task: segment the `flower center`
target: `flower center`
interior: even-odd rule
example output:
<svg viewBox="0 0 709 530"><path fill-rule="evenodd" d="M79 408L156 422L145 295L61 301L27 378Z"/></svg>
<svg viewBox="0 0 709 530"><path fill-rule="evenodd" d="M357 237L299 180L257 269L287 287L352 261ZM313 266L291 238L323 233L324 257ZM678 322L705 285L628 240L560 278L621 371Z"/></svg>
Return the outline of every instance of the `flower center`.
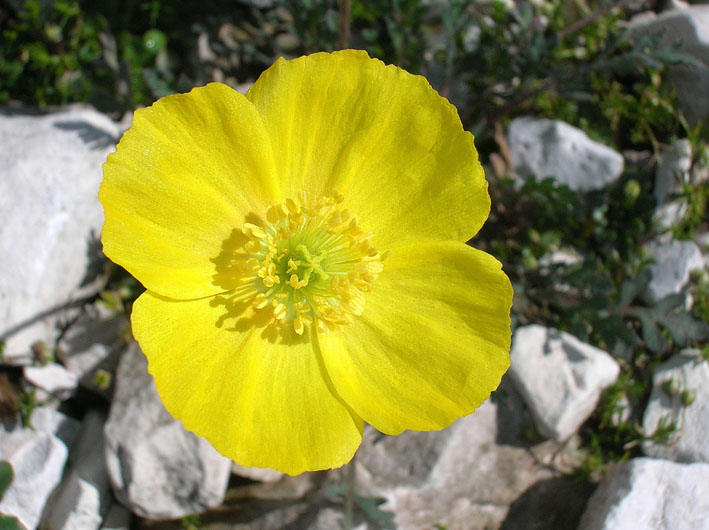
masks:
<svg viewBox="0 0 709 530"><path fill-rule="evenodd" d="M326 333L350 322L364 311L364 293L371 290L372 284L383 269L383 256L369 243L373 234L360 228L354 215L339 206L344 198L337 193L314 200L303 190L297 198L287 199L284 203L272 206L267 210L265 227L246 222L241 231L247 239L244 247L247 253L247 265L254 274L253 285L257 288L251 303L256 310L271 312L269 324L277 327L291 326L297 334L302 335L306 327L315 324L320 332Z"/></svg>

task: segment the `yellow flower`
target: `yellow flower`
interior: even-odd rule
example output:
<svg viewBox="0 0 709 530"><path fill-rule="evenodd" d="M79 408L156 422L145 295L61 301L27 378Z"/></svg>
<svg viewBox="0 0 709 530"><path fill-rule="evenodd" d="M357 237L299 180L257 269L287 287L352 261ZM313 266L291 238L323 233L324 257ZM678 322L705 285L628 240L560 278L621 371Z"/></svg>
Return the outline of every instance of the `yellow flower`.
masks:
<svg viewBox="0 0 709 530"><path fill-rule="evenodd" d="M135 113L133 125L104 165L104 179L99 196L106 212L102 239L105 255L131 272L147 289L133 307L132 325L165 406L189 430L209 440L218 451L244 466L270 467L291 474L340 466L350 460L360 443L364 420L385 434L440 429L475 410L497 386L509 363L511 286L495 258L465 245L487 218L490 202L471 133L464 132L456 110L424 80L354 50L276 61L244 96L222 84L211 84L182 95L168 96Z"/></svg>

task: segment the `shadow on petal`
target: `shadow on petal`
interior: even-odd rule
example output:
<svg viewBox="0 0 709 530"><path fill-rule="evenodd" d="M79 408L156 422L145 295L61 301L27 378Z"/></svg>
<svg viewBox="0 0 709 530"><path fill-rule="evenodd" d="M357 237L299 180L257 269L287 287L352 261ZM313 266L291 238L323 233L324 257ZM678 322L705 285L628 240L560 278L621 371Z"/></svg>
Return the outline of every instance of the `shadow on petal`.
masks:
<svg viewBox="0 0 709 530"><path fill-rule="evenodd" d="M230 331L243 333L253 329L259 329L262 338L273 344L295 345L310 342L312 330L306 328L302 336L295 333L293 326L284 325L274 317L273 307L269 306L259 309L255 308L254 303L259 291L257 287L259 280L252 265L247 262L253 256L243 248L249 239L240 230L234 228L229 237L223 241L219 255L209 260L215 265L215 272L211 279L213 283L225 291L211 298L209 306L221 309L219 317L215 323L216 327ZM245 222L263 227L264 221L258 215L251 213L245 217Z"/></svg>

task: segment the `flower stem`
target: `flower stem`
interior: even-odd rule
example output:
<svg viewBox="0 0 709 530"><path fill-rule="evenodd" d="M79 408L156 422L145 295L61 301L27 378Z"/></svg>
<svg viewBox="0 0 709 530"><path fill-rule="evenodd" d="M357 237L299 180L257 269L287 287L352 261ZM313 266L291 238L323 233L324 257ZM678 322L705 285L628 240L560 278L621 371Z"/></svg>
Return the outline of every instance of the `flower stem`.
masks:
<svg viewBox="0 0 709 530"><path fill-rule="evenodd" d="M351 0L341 0L339 13L340 17L339 24L339 49L346 49L349 47L350 29L350 6Z"/></svg>
<svg viewBox="0 0 709 530"><path fill-rule="evenodd" d="M356 478L354 456L346 468L345 485L346 483L345 503L344 526L345 530L352 530L354 522L354 499L356 491Z"/></svg>

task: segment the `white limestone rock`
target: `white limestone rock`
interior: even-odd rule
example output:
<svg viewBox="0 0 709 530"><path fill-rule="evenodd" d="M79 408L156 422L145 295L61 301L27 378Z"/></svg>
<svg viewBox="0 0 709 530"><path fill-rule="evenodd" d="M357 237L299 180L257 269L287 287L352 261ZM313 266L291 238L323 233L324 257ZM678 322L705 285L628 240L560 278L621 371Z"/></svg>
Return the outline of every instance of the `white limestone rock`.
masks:
<svg viewBox="0 0 709 530"><path fill-rule="evenodd" d="M0 110L0 164L3 174L0 180L0 210L3 214L3 221L0 225L0 244L3 254L0 264L0 340L6 341L5 359L28 359L30 345L39 339L52 346L58 335L57 324L65 319L72 302L95 291L92 274L101 255L98 240L103 221L103 211L97 199L98 190L102 177L101 167L120 135L119 127L107 117L87 107L75 106L56 113L41 115L23 115Z"/></svg>
<svg viewBox="0 0 709 530"><path fill-rule="evenodd" d="M709 231L705 232L697 233L694 240L703 252L709 252Z"/></svg>
<svg viewBox="0 0 709 530"><path fill-rule="evenodd" d="M25 366L23 369L24 377L33 385L47 393L61 400L68 399L78 386L78 381L76 376L58 363L49 363L42 366Z"/></svg>
<svg viewBox="0 0 709 530"><path fill-rule="evenodd" d="M91 373L93 368L99 364L114 351L122 349L126 344L126 338L129 332L129 323L124 314L111 311L99 304L90 306L67 330L58 344L65 358L66 368L81 378Z"/></svg>
<svg viewBox="0 0 709 530"><path fill-rule="evenodd" d="M709 462L709 377L709 363L698 356L676 355L656 369L653 379L653 388L643 419L643 429L649 435L653 433L662 419L667 422L676 422L677 430L666 445L648 440L643 443L643 450L646 455L681 462ZM664 382L674 379L680 390L689 390L695 393L695 400L689 406L682 406L681 395L670 396L662 387Z"/></svg>
<svg viewBox="0 0 709 530"><path fill-rule="evenodd" d="M593 412L603 389L614 383L619 374L619 365L608 353L585 343L567 333L537 325L529 325L516 330L512 342L510 375L532 413L540 433L557 441L562 441L570 437Z"/></svg>
<svg viewBox="0 0 709 530"><path fill-rule="evenodd" d="M75 447L72 448L69 465L60 484L50 498L44 511L42 522L42 530L70 530L74 529L97 530L100 525L112 502L111 489L105 462L105 447L103 429L105 418L102 413L94 410L87 412L83 420L80 434Z"/></svg>
<svg viewBox="0 0 709 530"><path fill-rule="evenodd" d="M689 280L691 271L703 268L704 262L700 249L694 242L673 240L669 242L653 241L648 244L648 253L656 262L649 266L653 278L648 286L648 296L654 303L671 294L679 293Z"/></svg>
<svg viewBox="0 0 709 530"><path fill-rule="evenodd" d="M152 378L147 371L147 360L136 343L132 343L123 354L118 368L115 393L108 421L105 426L107 467L114 491L119 500L134 513L152 519L165 519L176 518L202 511L220 504L223 500L232 465L232 461L222 456L206 441L189 432L166 411L160 400Z"/></svg>
<svg viewBox="0 0 709 530"><path fill-rule="evenodd" d="M583 256L574 248L562 248L546 254L540 258L538 263L540 268L545 269L561 266L572 266L582 264L584 260Z"/></svg>
<svg viewBox="0 0 709 530"><path fill-rule="evenodd" d="M285 476L284 473L268 468L264 468L246 467L233 463L231 471L234 474L254 481L267 483L280 481Z"/></svg>
<svg viewBox="0 0 709 530"><path fill-rule="evenodd" d="M32 412L30 419L31 426L34 430L48 433L53 435L60 439L69 448L71 448L79 434L81 422L73 418L69 417L55 409L48 406L41 406L35 408Z"/></svg>
<svg viewBox="0 0 709 530"><path fill-rule="evenodd" d="M56 485L60 482L68 453L66 446L54 436L48 433L25 428L8 433L0 432L0 460L6 460L12 465L14 472L14 480L0 501L0 513L17 517L20 522L29 530L34 530L38 524L47 499Z"/></svg>
<svg viewBox="0 0 709 530"><path fill-rule="evenodd" d="M602 188L618 179L623 172L624 162L621 154L606 146L592 140L582 131L564 122L528 117L512 119L508 134L508 142L513 170L520 179L525 180L531 176L535 176L539 179L553 177L556 182L568 185L571 189L585 191Z"/></svg>
<svg viewBox="0 0 709 530"><path fill-rule="evenodd" d="M579 530L706 530L709 517L709 463L681 464L648 458L635 458L615 465L607 474L589 501L579 526Z"/></svg>
<svg viewBox="0 0 709 530"><path fill-rule="evenodd" d="M663 204L656 208L653 218L656 225L660 230L670 230L679 224L685 216L688 210L689 206L686 198L682 197L675 200Z"/></svg>
<svg viewBox="0 0 709 530"><path fill-rule="evenodd" d="M658 205L663 203L667 197L675 193L681 193L683 184L689 183L689 173L692 163L692 153L690 141L686 139L681 139L676 141L668 148L661 149L659 154L660 158L655 171L655 181L654 194Z"/></svg>
<svg viewBox="0 0 709 530"><path fill-rule="evenodd" d="M449 427L440 431L422 432L407 431L396 437L386 436L366 427L362 445L355 458L357 490L360 495L387 500L379 509L395 513L395 527L404 530L443 527L450 529L480 530L494 528L575 528L590 493L590 488L580 486L553 469L563 468L572 451L561 450L556 443L548 441L532 446L525 441L524 432L528 430L532 422L519 396L508 382L504 382L494 401L488 400L472 415L462 418ZM346 470L331 472L342 476Z"/></svg>
<svg viewBox="0 0 709 530"><path fill-rule="evenodd" d="M694 240L700 249L704 261L703 274L709 275L709 232L704 232L695 234Z"/></svg>
<svg viewBox="0 0 709 530"><path fill-rule="evenodd" d="M709 91L709 5L697 5L682 9L672 9L655 16L651 13L645 13L631 20L629 28L633 37L636 41L642 38L662 36L660 47L689 56L695 60L698 64L672 64L669 69L669 77L677 91L678 103L691 126L709 118L709 100L706 96Z"/></svg>
<svg viewBox="0 0 709 530"><path fill-rule="evenodd" d="M82 386L110 398L113 385L113 377L103 385L97 385L96 377L100 369L113 376L117 365L119 354L130 339L130 325L125 315L113 312L98 304L89 307L66 331L58 343L58 347L68 370L75 374Z"/></svg>

